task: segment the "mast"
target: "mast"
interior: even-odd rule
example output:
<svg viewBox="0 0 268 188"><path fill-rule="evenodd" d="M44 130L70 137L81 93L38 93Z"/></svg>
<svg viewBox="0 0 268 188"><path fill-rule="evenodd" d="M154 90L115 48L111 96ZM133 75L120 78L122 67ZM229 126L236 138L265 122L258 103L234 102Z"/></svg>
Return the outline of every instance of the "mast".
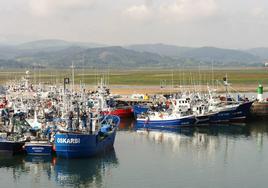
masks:
<svg viewBox="0 0 268 188"><path fill-rule="evenodd" d="M212 81L211 79L212 83L212 88L215 89L214 86L214 61L212 61L212 65L211 69L212 73Z"/></svg>
<svg viewBox="0 0 268 188"><path fill-rule="evenodd" d="M227 73L223 79L225 88L226 95L226 99L227 101L228 93L228 87L229 83L228 85Z"/></svg>
<svg viewBox="0 0 268 188"><path fill-rule="evenodd" d="M172 93L174 93L174 73L172 69L172 84L171 82L172 88Z"/></svg>
<svg viewBox="0 0 268 188"><path fill-rule="evenodd" d="M72 71L72 92L74 92L74 65L72 61L72 67L71 65Z"/></svg>

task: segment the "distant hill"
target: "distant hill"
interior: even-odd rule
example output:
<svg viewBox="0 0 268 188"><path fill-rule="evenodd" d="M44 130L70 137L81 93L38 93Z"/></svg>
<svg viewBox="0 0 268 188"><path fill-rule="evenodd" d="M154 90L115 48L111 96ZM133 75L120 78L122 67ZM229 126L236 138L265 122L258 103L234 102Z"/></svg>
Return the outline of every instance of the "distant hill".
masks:
<svg viewBox="0 0 268 188"><path fill-rule="evenodd" d="M210 47L200 47L202 48L198 48L190 50L182 54L181 57L184 58L192 59L204 62L214 62L216 66L217 65L230 65L228 66L234 65L238 66L239 65L251 65L256 64L261 62L261 60L258 56L245 52L237 50L229 49L225 49Z"/></svg>
<svg viewBox="0 0 268 188"><path fill-rule="evenodd" d="M17 68L15 69L20 68L31 67L27 65L28 64L23 63L13 60L8 60L0 59L0 69L7 68Z"/></svg>
<svg viewBox="0 0 268 188"><path fill-rule="evenodd" d="M73 62L76 67L105 67L109 66L111 68L138 68L147 67L170 68L191 67L206 66L210 66L221 67L257 66L263 66L263 61L268 59L268 48L259 48L244 50L225 49L212 47L202 47L198 48L188 47L181 47L172 45L160 44L145 44L131 45L122 47L118 46L108 46L91 43L70 42L61 40L40 40L13 46L0 45L0 67L52 67L62 68L63 67L69 67Z"/></svg>
<svg viewBox="0 0 268 188"><path fill-rule="evenodd" d="M247 52L254 55L259 57L260 59L265 60L267 61L268 59L268 48L262 47L258 48L253 48L246 51Z"/></svg>
<svg viewBox="0 0 268 188"><path fill-rule="evenodd" d="M52 40L41 40L24 43L17 45L1 45L0 43L0 59L4 59L8 60L13 59L13 60L21 56L36 56L37 54L48 53L57 53L63 50L73 47L83 48L83 49L100 47L105 46L101 44L89 43L73 42L69 42L62 40L54 40L50 39Z"/></svg>
<svg viewBox="0 0 268 188"><path fill-rule="evenodd" d="M181 61L188 62L193 66L200 63L204 65L208 65L214 62L216 66L227 66L225 65L232 66L242 66L261 65L261 59L263 58L259 57L260 53L249 53L248 51L244 51L231 49L226 49L211 47L189 48L191 47L180 47L172 45L158 44L143 44L139 45L135 45L127 46L127 48L137 51L157 53L163 56L169 56L176 59L180 59ZM263 56L265 54L263 51ZM268 51L268 47L266 50ZM268 58L268 52L267 55Z"/></svg>
<svg viewBox="0 0 268 188"><path fill-rule="evenodd" d="M93 48L100 47L104 46L104 45L92 43L73 42L63 41L65 40L59 40L51 39L49 40L40 40L24 43L17 46L18 49L23 50L35 50L50 51L64 49L72 46L76 46L88 48Z"/></svg>
<svg viewBox="0 0 268 188"><path fill-rule="evenodd" d="M149 52L158 54L162 56L179 57L183 54L193 49L194 48L186 47L179 47L174 45L158 44L136 44L138 45L133 45L127 46L124 48L130 49L135 51L144 52Z"/></svg>
<svg viewBox="0 0 268 188"><path fill-rule="evenodd" d="M51 48L55 49L64 48L71 46L71 44L69 42L61 40L37 40L39 41L35 41L24 43L23 43L17 46L18 49L23 50L34 50L47 49Z"/></svg>
<svg viewBox="0 0 268 188"><path fill-rule="evenodd" d="M162 57L156 54L145 52L138 52L129 50L118 46L109 47L95 48L84 49L79 47L72 47L54 52L47 52L37 53L32 56L22 56L17 58L18 61L26 63L27 62L40 64L44 66L61 67L69 66L73 63L78 67L102 67L106 66L115 67L132 67L155 66L159 66L174 65L176 60L168 57Z"/></svg>
<svg viewBox="0 0 268 188"><path fill-rule="evenodd" d="M0 59L11 59L19 55L20 55L20 52L15 48L17 47L5 45L0 45Z"/></svg>

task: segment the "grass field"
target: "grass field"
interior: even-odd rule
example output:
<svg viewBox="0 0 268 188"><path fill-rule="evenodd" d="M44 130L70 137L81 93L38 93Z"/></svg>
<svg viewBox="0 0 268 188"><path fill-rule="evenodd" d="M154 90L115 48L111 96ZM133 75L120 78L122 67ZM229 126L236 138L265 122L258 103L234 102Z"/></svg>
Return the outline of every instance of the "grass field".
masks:
<svg viewBox="0 0 268 188"><path fill-rule="evenodd" d="M212 84L214 79L214 85L217 81L222 81L222 79L226 74L230 83L237 85L245 85L247 84L252 85L256 85L259 83L268 85L268 69L262 68L264 69L245 69L241 70L237 69L233 70L182 70L138 70L122 71L112 70L103 72L99 71L87 70L75 70L75 84L83 83L88 84L95 84L99 81L101 77L105 77L103 79L111 85L148 86L155 86L164 85L162 86L172 85L176 86L181 85L185 85ZM36 70L34 71L30 71L29 77L33 83L50 83L48 84L62 83L64 77L72 78L72 74L71 70ZM25 75L25 70L0 70L0 80L1 84L14 79L18 80Z"/></svg>

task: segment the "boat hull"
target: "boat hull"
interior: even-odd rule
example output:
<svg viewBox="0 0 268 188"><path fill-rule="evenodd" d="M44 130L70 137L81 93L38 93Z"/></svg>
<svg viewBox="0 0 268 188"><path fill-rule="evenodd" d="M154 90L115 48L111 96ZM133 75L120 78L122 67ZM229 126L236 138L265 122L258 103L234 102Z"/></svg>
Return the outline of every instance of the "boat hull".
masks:
<svg viewBox="0 0 268 188"><path fill-rule="evenodd" d="M251 108L253 102L246 102L241 104L235 108L230 108L232 109L220 111L214 115L210 117L210 123L220 123L237 122L241 122L245 121L245 120L248 116L250 112L250 108Z"/></svg>
<svg viewBox="0 0 268 188"><path fill-rule="evenodd" d="M53 148L52 144L48 143L32 143L30 142L25 144L24 148L28 155L51 155L52 153L52 148Z"/></svg>
<svg viewBox="0 0 268 188"><path fill-rule="evenodd" d="M64 133L57 133L55 136L55 149L57 156L65 158L79 158L90 157L96 155L109 149L114 147L113 146L116 134L116 130L112 131L114 132L108 134L105 138L101 138L99 135L91 134L86 134Z"/></svg>
<svg viewBox="0 0 268 188"><path fill-rule="evenodd" d="M156 127L163 128L178 128L184 126L189 126L194 124L195 120L194 116L189 116L191 117L186 117L174 119L166 120L168 119L162 120L151 120L137 119L136 126L139 128L145 127L146 128L154 128L152 127L158 128Z"/></svg>
<svg viewBox="0 0 268 188"><path fill-rule="evenodd" d="M251 107L253 103L253 101L251 102L246 102L241 104L237 107L235 111L232 112L232 116L230 121L233 122L238 122L245 121L245 119L249 116Z"/></svg>
<svg viewBox="0 0 268 188"><path fill-rule="evenodd" d="M12 154L22 153L23 151L24 142L18 142L4 141L0 141L0 153L7 154L5 153L9 154L14 155Z"/></svg>
<svg viewBox="0 0 268 188"><path fill-rule="evenodd" d="M215 114L206 114L202 115L199 115L195 116L196 121L195 122L196 126L197 125L209 124L210 120L210 117L214 115Z"/></svg>
<svg viewBox="0 0 268 188"><path fill-rule="evenodd" d="M121 118L131 117L133 116L133 112L132 108L125 108L121 109L115 109L109 112L108 111L104 113L107 115L107 114L112 115L119 116Z"/></svg>
<svg viewBox="0 0 268 188"><path fill-rule="evenodd" d="M216 113L210 117L209 122L212 123L228 123L230 120L232 116L232 111L234 110L223 110L225 111L220 111L217 113Z"/></svg>

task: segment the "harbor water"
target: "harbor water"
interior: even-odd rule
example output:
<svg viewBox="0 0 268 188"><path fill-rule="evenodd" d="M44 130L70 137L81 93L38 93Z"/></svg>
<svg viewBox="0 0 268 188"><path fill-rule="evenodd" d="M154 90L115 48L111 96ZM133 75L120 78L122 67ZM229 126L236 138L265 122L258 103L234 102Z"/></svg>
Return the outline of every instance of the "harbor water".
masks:
<svg viewBox="0 0 268 188"><path fill-rule="evenodd" d="M11 188L15 187L26 188L36 188L73 187L90 187L127 188L142 187L148 188L163 187L167 188L184 187L214 188L217 187L227 188L248 187L267 187L268 180L266 176L268 172L268 125L265 120L255 121L250 122L245 125L222 125L194 128L184 128L176 131L142 130L135 130L134 122L128 118L122 121L118 132L113 150L103 155L92 158L82 159L63 159L54 157L30 156L19 155L15 156L0 156L0 174L1 188Z"/></svg>

